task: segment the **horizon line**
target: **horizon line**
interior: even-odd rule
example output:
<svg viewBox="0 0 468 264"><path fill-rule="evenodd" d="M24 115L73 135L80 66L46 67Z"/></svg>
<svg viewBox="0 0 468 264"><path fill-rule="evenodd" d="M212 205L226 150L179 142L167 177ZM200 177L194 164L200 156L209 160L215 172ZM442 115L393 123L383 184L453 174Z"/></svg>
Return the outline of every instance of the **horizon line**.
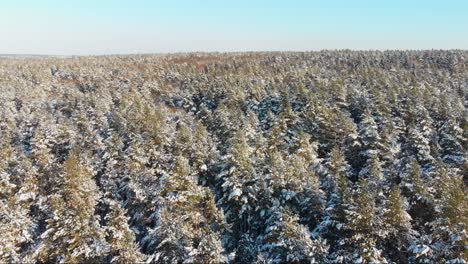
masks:
<svg viewBox="0 0 468 264"><path fill-rule="evenodd" d="M405 49L396 48L394 49L382 49L378 48L374 49L362 49L346 48L336 49L322 49L300 50L241 50L223 51L219 50L205 51L182 51L160 52L133 52L111 53L99 53L77 54L59 54L21 53L0 53L0 58L11 57L53 57L62 57L66 58L73 57L89 57L112 56L120 56L143 55L171 55L194 54L220 54L255 53L307 53L331 51L344 51L367 52L378 52L401 51L420 51L418 52L427 51L468 51L468 49L460 48L453 48L447 49L439 48Z"/></svg>

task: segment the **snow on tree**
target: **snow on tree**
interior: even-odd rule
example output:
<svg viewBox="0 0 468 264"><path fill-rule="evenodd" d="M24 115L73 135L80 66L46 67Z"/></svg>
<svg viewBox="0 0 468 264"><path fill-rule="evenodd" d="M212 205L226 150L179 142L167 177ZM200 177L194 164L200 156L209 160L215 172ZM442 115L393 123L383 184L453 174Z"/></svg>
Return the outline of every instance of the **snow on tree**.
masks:
<svg viewBox="0 0 468 264"><path fill-rule="evenodd" d="M365 167L363 167L359 173L359 177L365 177L367 180L371 191L374 195L375 198L381 199L383 195L383 185L384 175L383 175L381 163L376 153L371 153L370 156L366 162Z"/></svg>
<svg viewBox="0 0 468 264"><path fill-rule="evenodd" d="M330 241L330 254L329 258L336 262L341 262L346 261L343 259L346 251L345 245L350 233L350 229L348 217L348 211L352 205L353 199L350 189L350 184L347 176L349 172L349 166L343 156L339 148L335 147L330 153L326 163L328 171L327 176L324 183L327 190L327 199L325 211L320 223L315 229L313 233L314 237L322 237Z"/></svg>
<svg viewBox="0 0 468 264"><path fill-rule="evenodd" d="M255 191L252 186L255 182L255 168L252 160L253 150L249 145L246 139L245 134L241 129L237 133L226 157L227 159L227 166L220 176L221 180L222 196L218 203L225 205L225 215L227 219L232 219L240 216L243 220L236 223L236 228L241 232L246 232L248 227L246 222L249 211L253 210L256 205L255 200Z"/></svg>
<svg viewBox="0 0 468 264"><path fill-rule="evenodd" d="M278 208L279 204L274 204L272 210L271 214L266 220L266 226L265 233L259 237L260 251L263 252L263 256L268 263L302 263L306 262L317 263L323 262L326 258L328 248L324 241L319 238L313 239L310 238L310 233L306 227L298 223L297 217L293 216L288 211L284 211Z"/></svg>
<svg viewBox="0 0 468 264"><path fill-rule="evenodd" d="M109 254L111 258L110 263L143 263L146 257L140 252L135 240L135 234L130 228L128 224L129 219L126 215L126 210L121 207L116 201L109 201L109 212L104 219L107 221L107 230L108 236L107 240L109 245Z"/></svg>
<svg viewBox="0 0 468 264"><path fill-rule="evenodd" d="M310 136L304 133L299 135L298 147L296 151L297 156L302 158L307 168L318 173L323 173L324 168L322 168L322 159L319 158L317 153L318 149L318 144L315 142L311 142Z"/></svg>
<svg viewBox="0 0 468 264"><path fill-rule="evenodd" d="M468 131L466 116L467 51L358 51L340 50L313 52L199 53L63 58L0 58L0 262L25 263L61 262L246 263L291 262L466 263L466 158Z"/></svg>
<svg viewBox="0 0 468 264"><path fill-rule="evenodd" d="M323 215L325 207L325 193L320 188L320 183L319 178L314 171L310 169L307 162L301 157L293 154L290 159L288 167L285 173L286 181L286 185L282 191L282 202L286 204L290 204L291 209L298 213L300 217L301 223L305 223L310 227L315 228L320 221Z"/></svg>
<svg viewBox="0 0 468 264"><path fill-rule="evenodd" d="M407 142L406 147L407 155L414 156L421 165L425 167L432 165L434 161L433 154L436 148L435 136L434 129L432 125L433 121L425 107L420 103L416 103L415 106L411 105L408 106L408 113L406 118L407 126L406 138Z"/></svg>
<svg viewBox="0 0 468 264"><path fill-rule="evenodd" d="M403 194L408 198L410 206L409 207L409 212L416 224L420 227L431 221L434 217L434 207L432 194L429 192L427 184L423 177L421 167L416 159L412 159L406 166L405 171L402 178L402 186Z"/></svg>
<svg viewBox="0 0 468 264"><path fill-rule="evenodd" d="M433 242L432 247L437 261L448 261L452 263L461 263L466 262L468 255L466 247L468 240L467 228L468 222L468 211L466 191L466 187L461 176L457 175L447 175L446 172L441 172L438 188L441 196L437 206L440 216L436 219L432 225L433 231Z"/></svg>
<svg viewBox="0 0 468 264"><path fill-rule="evenodd" d="M426 164L433 161L433 158L431 154L430 140L422 134L416 126L410 125L408 132L408 147L410 150L411 155L414 155L418 161L423 164Z"/></svg>
<svg viewBox="0 0 468 264"><path fill-rule="evenodd" d="M220 238L220 232L224 225L223 220L224 216L216 207L211 191L205 187L198 186L197 181L191 172L191 169L187 159L182 156L177 156L171 175L166 175L160 193L160 199L157 203L158 208L154 214L156 225L143 240L144 247L151 255L151 262L158 263L169 263L186 261L192 263L217 263L224 262L225 258L223 249Z"/></svg>
<svg viewBox="0 0 468 264"><path fill-rule="evenodd" d="M93 178L92 172L81 162L80 157L79 150L75 148L71 152L69 156L63 164L63 184L60 192L53 194L49 196L51 214L49 219L47 219L47 229L41 236L42 240L35 253L40 261L75 262L94 261L102 261L108 250L108 245L105 240L105 230L99 223L97 218L94 213L99 193Z"/></svg>
<svg viewBox="0 0 468 264"><path fill-rule="evenodd" d="M365 162L373 156L371 155L377 155L380 159L382 147L381 144L381 139L376 122L369 111L365 111L362 120L359 125L359 135L361 142L361 150L360 154L362 161L361 168Z"/></svg>
<svg viewBox="0 0 468 264"><path fill-rule="evenodd" d="M385 202L385 206L382 214L383 228L382 226L383 240L380 244L384 247L384 255L389 259L394 261L397 260L403 262L407 261L408 257L403 251L413 243L416 233L412 230L411 217L407 212L408 205L406 199L402 196L398 186L394 185L388 194L388 198Z"/></svg>
<svg viewBox="0 0 468 264"><path fill-rule="evenodd" d="M37 185L36 176L33 172L25 179L20 188L12 182L12 176L10 173L9 163L13 161L14 150L7 144L2 144L0 151L0 243L0 262L14 262L18 263L26 260L30 252L21 250L28 247L26 246L32 242L35 223L33 218L30 217L30 212L29 208L36 198L37 192Z"/></svg>
<svg viewBox="0 0 468 264"><path fill-rule="evenodd" d="M213 165L213 161L218 154L215 147L210 135L203 124L197 123L194 129L194 144L191 146L192 148L191 160L193 160L193 164L192 167L198 170L202 174L208 171L209 167Z"/></svg>
<svg viewBox="0 0 468 264"><path fill-rule="evenodd" d="M354 251L351 255L346 257L358 263L385 263L386 261L382 255L382 251L377 248L378 233L377 233L380 227L378 225L380 220L377 218L375 201L370 192L368 180L364 178L359 178L359 186L356 192L355 202L348 212L348 216L350 220L350 228L352 231L352 235L349 241L353 246Z"/></svg>
<svg viewBox="0 0 468 264"><path fill-rule="evenodd" d="M439 122L439 127L438 131L439 137L438 142L440 146L441 151L440 155L445 162L454 164L459 165L463 164L463 163L466 158L466 140L463 136L463 130L455 119L452 115L448 115L443 120Z"/></svg>
<svg viewBox="0 0 468 264"><path fill-rule="evenodd" d="M327 168L327 172L323 184L328 193L331 197L343 194L347 188L347 183L350 172L350 167L348 163L345 159L342 152L337 145L329 154L327 158L325 163Z"/></svg>

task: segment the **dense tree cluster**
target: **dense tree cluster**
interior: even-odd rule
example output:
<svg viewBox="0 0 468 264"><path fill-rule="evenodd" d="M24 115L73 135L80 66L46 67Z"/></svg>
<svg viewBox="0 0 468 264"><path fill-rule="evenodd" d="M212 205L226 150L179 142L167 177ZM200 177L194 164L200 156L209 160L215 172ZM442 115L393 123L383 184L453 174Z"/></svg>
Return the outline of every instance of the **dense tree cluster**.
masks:
<svg viewBox="0 0 468 264"><path fill-rule="evenodd" d="M331 51L296 53L208 53L60 58L1 58L0 66L0 262L27 263L286 263L466 263L468 259L467 144L468 53L464 51Z"/></svg>

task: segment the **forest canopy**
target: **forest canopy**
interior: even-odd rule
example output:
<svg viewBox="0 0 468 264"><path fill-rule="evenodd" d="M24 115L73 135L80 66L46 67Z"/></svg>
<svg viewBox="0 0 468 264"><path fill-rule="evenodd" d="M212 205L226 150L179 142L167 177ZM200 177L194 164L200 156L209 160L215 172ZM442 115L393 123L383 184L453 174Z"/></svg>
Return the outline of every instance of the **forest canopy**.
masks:
<svg viewBox="0 0 468 264"><path fill-rule="evenodd" d="M467 115L468 67L466 51L343 51L312 52L199 53L58 58L0 58L0 262L19 263L321 263L465 263L468 259L467 163L468 125Z"/></svg>

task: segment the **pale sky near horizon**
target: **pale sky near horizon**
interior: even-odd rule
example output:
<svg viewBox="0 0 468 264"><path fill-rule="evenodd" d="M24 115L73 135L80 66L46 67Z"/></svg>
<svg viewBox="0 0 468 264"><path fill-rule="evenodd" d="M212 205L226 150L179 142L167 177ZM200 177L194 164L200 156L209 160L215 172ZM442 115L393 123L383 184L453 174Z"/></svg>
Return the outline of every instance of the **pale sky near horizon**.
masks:
<svg viewBox="0 0 468 264"><path fill-rule="evenodd" d="M0 54L86 55L207 51L247 51L347 49L468 49L468 0L321 0L277 0L90 0L0 0Z"/></svg>

